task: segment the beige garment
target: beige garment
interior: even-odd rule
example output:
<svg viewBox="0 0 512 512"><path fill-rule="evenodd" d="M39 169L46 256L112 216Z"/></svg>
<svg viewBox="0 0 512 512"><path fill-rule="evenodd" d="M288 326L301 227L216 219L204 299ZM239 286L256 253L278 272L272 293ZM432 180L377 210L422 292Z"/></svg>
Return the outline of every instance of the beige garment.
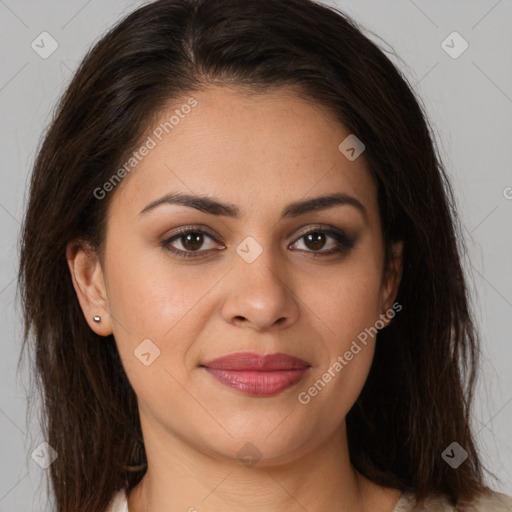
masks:
<svg viewBox="0 0 512 512"><path fill-rule="evenodd" d="M445 497L431 496L424 502L422 506L417 506L415 496L413 493L404 492L400 498L392 512L512 512L512 498L505 494L496 492L490 497L482 497L477 500L471 506L463 507L454 507L449 504Z"/></svg>
<svg viewBox="0 0 512 512"><path fill-rule="evenodd" d="M417 507L414 494L405 492L401 496L392 512L512 512L512 498L504 494L495 492L493 496L489 498L481 498L474 503L471 507L467 507L463 510L452 507L448 503L444 498L434 497L428 498L422 507ZM126 495L124 488L114 495L113 500L110 506L105 512L129 512Z"/></svg>

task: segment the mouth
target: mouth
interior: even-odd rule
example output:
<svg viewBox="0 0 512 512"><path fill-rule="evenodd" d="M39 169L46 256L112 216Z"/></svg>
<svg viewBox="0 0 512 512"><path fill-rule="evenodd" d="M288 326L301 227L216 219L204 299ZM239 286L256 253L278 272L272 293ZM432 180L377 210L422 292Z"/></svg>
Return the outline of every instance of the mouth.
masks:
<svg viewBox="0 0 512 512"><path fill-rule="evenodd" d="M305 377L311 366L307 361L282 353L277 353L265 355L249 352L239 352L230 354L204 363L199 365L217 381L226 386L248 395L255 396L270 396L275 395L296 384Z"/></svg>

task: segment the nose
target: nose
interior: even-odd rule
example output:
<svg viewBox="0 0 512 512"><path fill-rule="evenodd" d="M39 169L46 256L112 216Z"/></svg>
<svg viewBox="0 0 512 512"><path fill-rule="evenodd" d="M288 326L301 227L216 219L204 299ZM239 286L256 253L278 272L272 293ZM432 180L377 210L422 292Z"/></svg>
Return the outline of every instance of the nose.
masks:
<svg viewBox="0 0 512 512"><path fill-rule="evenodd" d="M225 321L233 325L241 327L247 326L257 331L270 331L289 327L295 323L300 316L300 309L298 299L293 289L292 275L279 260L278 255L266 247L257 258L250 263L242 257L235 255L234 267L225 283L225 299L222 306L222 315Z"/></svg>

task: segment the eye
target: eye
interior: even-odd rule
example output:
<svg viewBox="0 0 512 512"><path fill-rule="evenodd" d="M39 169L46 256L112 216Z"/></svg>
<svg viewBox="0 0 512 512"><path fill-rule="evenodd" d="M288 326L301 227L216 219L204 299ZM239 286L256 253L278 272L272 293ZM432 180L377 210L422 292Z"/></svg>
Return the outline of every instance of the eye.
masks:
<svg viewBox="0 0 512 512"><path fill-rule="evenodd" d="M303 244L306 248L305 251L312 253L313 256L327 256L346 252L354 246L355 242L355 237L350 237L340 230L315 228L301 235L299 239L290 246L294 248L304 250L300 247L297 247L303 239ZM327 250L320 250L325 248L326 244L329 246ZM331 243L327 244L328 239L331 239Z"/></svg>
<svg viewBox="0 0 512 512"><path fill-rule="evenodd" d="M341 230L328 229L324 229L317 227L302 234L289 248L302 250L314 256L327 256L344 253L351 249L354 246L356 239L349 236ZM202 229L188 226L180 229L170 237L164 240L161 244L166 250L180 257L189 257L196 258L205 256L206 253L212 250L225 249L225 246L216 242L215 237ZM205 249L204 247L205 243L209 238L211 246ZM304 248L300 247L302 242Z"/></svg>
<svg viewBox="0 0 512 512"><path fill-rule="evenodd" d="M199 257L209 250L200 250L205 243L205 239L215 240L213 236L202 230L188 227L180 230L170 238L168 238L162 242L162 246L172 253L184 257ZM177 248L172 244L177 242L182 248ZM217 247L219 247L219 244L214 243L210 249ZM221 249L226 247L221 245Z"/></svg>

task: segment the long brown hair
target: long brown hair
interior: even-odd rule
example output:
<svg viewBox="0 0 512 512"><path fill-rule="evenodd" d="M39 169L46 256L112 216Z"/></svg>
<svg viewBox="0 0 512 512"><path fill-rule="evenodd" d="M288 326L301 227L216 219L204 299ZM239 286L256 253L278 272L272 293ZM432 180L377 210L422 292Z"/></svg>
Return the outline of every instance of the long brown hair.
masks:
<svg viewBox="0 0 512 512"><path fill-rule="evenodd" d="M129 491L143 478L147 465L135 394L123 369L113 337L101 338L88 327L75 294L65 256L67 243L84 239L100 252L104 241L106 211L114 191L100 201L94 194L130 156L147 132L155 115L169 102L215 83L263 92L288 85L312 102L327 106L347 129L365 143L364 157L377 183L387 262L392 241L404 240L404 270L397 300L404 308L388 327L379 332L373 364L365 386L346 418L351 461L357 470L376 483L415 492L421 500L431 493L441 493L460 504L490 490L483 482L483 470L470 427L473 393L478 365L479 346L461 262L465 252L452 189L443 168L425 111L405 77L349 17L334 9L306 0L159 0L137 9L118 23L88 52L60 101L37 155L30 184L30 196L21 238L19 284L24 309L25 331L23 349L35 355L35 383L43 395L42 427L47 441L59 454L48 470L58 512L104 511L113 493L126 485ZM455 470L440 455L454 440L468 452L468 459Z"/></svg>

